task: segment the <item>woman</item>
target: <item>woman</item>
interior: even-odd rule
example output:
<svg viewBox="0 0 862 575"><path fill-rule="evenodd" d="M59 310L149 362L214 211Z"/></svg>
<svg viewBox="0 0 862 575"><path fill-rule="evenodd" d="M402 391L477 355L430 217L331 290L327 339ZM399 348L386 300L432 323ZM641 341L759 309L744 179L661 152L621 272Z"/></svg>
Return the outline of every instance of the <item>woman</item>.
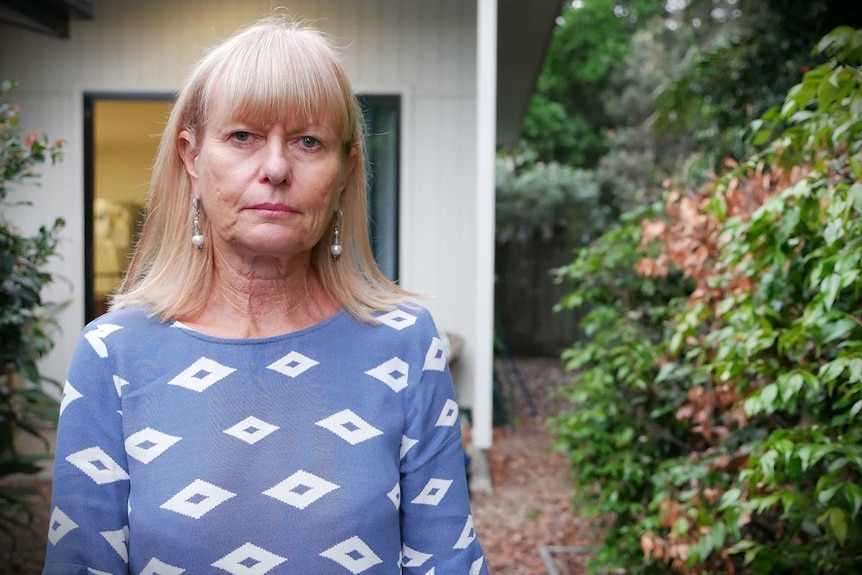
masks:
<svg viewBox="0 0 862 575"><path fill-rule="evenodd" d="M408 294L385 279L373 264L366 229L364 158L359 108L336 52L321 33L270 17L242 31L210 53L196 67L174 106L160 145L143 230L124 282L106 314L85 328L70 369L61 407L46 575L95 573L370 574L487 574L470 515L457 409L443 348L427 311L406 301Z"/></svg>

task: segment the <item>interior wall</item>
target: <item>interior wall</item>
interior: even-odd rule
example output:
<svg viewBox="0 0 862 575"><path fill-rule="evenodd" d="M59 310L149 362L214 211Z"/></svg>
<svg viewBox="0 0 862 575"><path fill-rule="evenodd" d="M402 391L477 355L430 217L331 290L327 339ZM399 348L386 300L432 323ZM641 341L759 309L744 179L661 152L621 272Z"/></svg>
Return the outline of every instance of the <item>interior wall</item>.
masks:
<svg viewBox="0 0 862 575"><path fill-rule="evenodd" d="M94 160L93 195L93 309L97 315L107 311L107 297L117 287L128 264L129 256L142 221L142 213L148 190L153 162L165 122L172 103L162 99L147 101L108 98L95 100L93 107L93 156Z"/></svg>

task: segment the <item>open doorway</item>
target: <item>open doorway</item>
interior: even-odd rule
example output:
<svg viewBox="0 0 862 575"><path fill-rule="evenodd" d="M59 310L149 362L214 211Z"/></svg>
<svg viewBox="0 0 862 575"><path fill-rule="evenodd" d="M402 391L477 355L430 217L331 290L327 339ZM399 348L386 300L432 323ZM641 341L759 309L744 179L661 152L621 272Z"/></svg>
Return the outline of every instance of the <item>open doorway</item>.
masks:
<svg viewBox="0 0 862 575"><path fill-rule="evenodd" d="M171 106L173 94L85 94L85 235L85 290L86 294L85 313L88 322L106 311L107 297L118 285L127 267L129 256L142 221L142 212L150 181L150 173L161 133Z"/></svg>

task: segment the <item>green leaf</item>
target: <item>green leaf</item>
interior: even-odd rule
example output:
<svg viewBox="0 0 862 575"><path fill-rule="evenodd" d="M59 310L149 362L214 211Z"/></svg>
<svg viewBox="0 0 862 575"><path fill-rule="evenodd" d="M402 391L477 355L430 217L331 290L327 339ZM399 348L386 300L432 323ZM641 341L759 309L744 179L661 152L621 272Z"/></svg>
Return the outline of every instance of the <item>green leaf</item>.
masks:
<svg viewBox="0 0 862 575"><path fill-rule="evenodd" d="M810 465L811 457L813 449L810 445L803 445L798 448L797 453L798 457L799 457L802 469L803 472L808 470Z"/></svg>
<svg viewBox="0 0 862 575"><path fill-rule="evenodd" d="M770 383L761 390L760 397L762 408L766 413L772 413L775 409L775 401L778 396L778 386L774 383Z"/></svg>
<svg viewBox="0 0 862 575"><path fill-rule="evenodd" d="M805 379L801 373L797 372L790 372L792 373L783 374L779 376L777 383L780 392L781 400L786 404L788 404L795 400L797 395L803 388L805 383Z"/></svg>
<svg viewBox="0 0 862 575"><path fill-rule="evenodd" d="M846 515L842 509L835 507L829 507L817 520L818 524L826 524L828 530L838 542L842 546L847 538L847 532L848 528Z"/></svg>
<svg viewBox="0 0 862 575"><path fill-rule="evenodd" d="M856 322L848 318L842 318L840 319L835 319L831 322L821 326L823 333L823 343L829 343L847 337L857 326Z"/></svg>
<svg viewBox="0 0 862 575"><path fill-rule="evenodd" d="M862 506L862 486L851 483L844 484L844 495L852 509L852 514L851 519L854 520L856 519Z"/></svg>
<svg viewBox="0 0 862 575"><path fill-rule="evenodd" d="M832 499L837 491L842 487L841 484L838 484L826 489L820 491L817 495L817 499L820 504L825 506L829 504Z"/></svg>
<svg viewBox="0 0 862 575"><path fill-rule="evenodd" d="M739 488L733 487L735 488L728 489L722 496L720 502L719 509L723 510L734 505L739 502L743 491Z"/></svg>
<svg viewBox="0 0 862 575"><path fill-rule="evenodd" d="M688 533L690 526L689 520L685 517L678 517L674 523L672 529L674 534L680 535L684 535Z"/></svg>

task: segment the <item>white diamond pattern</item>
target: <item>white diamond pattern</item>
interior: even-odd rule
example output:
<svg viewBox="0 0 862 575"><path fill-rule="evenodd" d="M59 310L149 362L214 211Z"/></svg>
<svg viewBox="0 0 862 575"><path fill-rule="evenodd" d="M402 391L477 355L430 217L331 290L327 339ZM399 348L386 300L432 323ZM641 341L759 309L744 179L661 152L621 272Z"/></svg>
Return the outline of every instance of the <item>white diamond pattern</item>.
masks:
<svg viewBox="0 0 862 575"><path fill-rule="evenodd" d="M63 411L74 401L83 397L83 395L76 389L72 385L67 379L63 389L63 394L60 407L60 414L62 415Z"/></svg>
<svg viewBox="0 0 862 575"><path fill-rule="evenodd" d="M484 557L480 557L471 564L470 573L469 575L479 575L480 572L484 563Z"/></svg>
<svg viewBox="0 0 862 575"><path fill-rule="evenodd" d="M262 493L299 509L304 509L325 495L339 488L338 485L303 470L299 470L283 481Z"/></svg>
<svg viewBox="0 0 862 575"><path fill-rule="evenodd" d="M396 509L400 509L401 497L401 490L400 483L396 483L392 489L386 494L394 504Z"/></svg>
<svg viewBox="0 0 862 575"><path fill-rule="evenodd" d="M200 393L204 391L214 384L236 371L235 369L221 364L205 357L201 357L167 383L170 385L174 385L192 390Z"/></svg>
<svg viewBox="0 0 862 575"><path fill-rule="evenodd" d="M402 544L403 567L420 567L432 557L432 554L424 553L409 547L405 544Z"/></svg>
<svg viewBox="0 0 862 575"><path fill-rule="evenodd" d="M409 437L403 434L402 439L400 446L400 459L403 459L410 449L418 443L418 440Z"/></svg>
<svg viewBox="0 0 862 575"><path fill-rule="evenodd" d="M211 565L234 575L262 575L270 571L287 560L287 558L280 556L248 542Z"/></svg>
<svg viewBox="0 0 862 575"><path fill-rule="evenodd" d="M200 479L197 479L190 484L159 507L185 515L194 519L198 519L219 505L235 496L236 494Z"/></svg>
<svg viewBox="0 0 862 575"><path fill-rule="evenodd" d="M66 460L82 471L98 484L100 485L129 479L128 473L124 470L99 447L91 447L69 455Z"/></svg>
<svg viewBox="0 0 862 575"><path fill-rule="evenodd" d="M375 437L382 435L382 431L374 427L360 417L349 409L345 409L321 420L315 424L326 429L337 435L352 445L355 445Z"/></svg>
<svg viewBox="0 0 862 575"><path fill-rule="evenodd" d="M416 316L399 309L397 309L379 316L378 319L382 324L400 331L415 324L417 319Z"/></svg>
<svg viewBox="0 0 862 575"><path fill-rule="evenodd" d="M162 454L182 438L170 435L148 427L140 431L133 434L126 439L125 446L127 454L137 460L145 464L149 463Z"/></svg>
<svg viewBox="0 0 862 575"><path fill-rule="evenodd" d="M103 339L112 333L118 330L123 329L122 326L111 324L102 324L91 330L85 333L84 337L100 358L104 358L108 357L108 351Z"/></svg>
<svg viewBox="0 0 862 575"><path fill-rule="evenodd" d="M52 512L50 518L50 522L48 536L49 541L55 545L68 533L79 526L65 513L60 508L55 507Z"/></svg>
<svg viewBox="0 0 862 575"><path fill-rule="evenodd" d="M125 526L123 529L112 531L103 531L99 533L125 562L128 563L128 542L129 528Z"/></svg>
<svg viewBox="0 0 862 575"><path fill-rule="evenodd" d="M452 480L448 480L437 478L431 478L420 493L410 503L437 506L444 497L452 483Z"/></svg>
<svg viewBox="0 0 862 575"><path fill-rule="evenodd" d="M179 575L186 570L166 563L154 557L145 565L145 566L140 575Z"/></svg>
<svg viewBox="0 0 862 575"><path fill-rule="evenodd" d="M453 548L456 549L466 549L476 537L472 515L469 515L459 538Z"/></svg>
<svg viewBox="0 0 862 575"><path fill-rule="evenodd" d="M427 371L431 370L436 371L444 371L447 364L447 359L444 346L441 339L437 337L434 337L427 351L423 367L423 371Z"/></svg>
<svg viewBox="0 0 862 575"><path fill-rule="evenodd" d="M249 416L233 426L225 430L224 433L235 437L251 445L253 445L280 428L253 416Z"/></svg>
<svg viewBox="0 0 862 575"><path fill-rule="evenodd" d="M122 397L123 388L129 384L129 382L115 375L114 374L113 380L118 397Z"/></svg>
<svg viewBox="0 0 862 575"><path fill-rule="evenodd" d="M458 421L459 415L459 409L457 403L451 399L447 399L435 425L438 427L451 427Z"/></svg>
<svg viewBox="0 0 862 575"><path fill-rule="evenodd" d="M405 388L408 383L409 365L404 361L398 357L394 357L389 360L372 369L365 372L366 374L371 376L386 384L395 392L399 392Z"/></svg>
<svg viewBox="0 0 862 575"><path fill-rule="evenodd" d="M328 549L320 554L322 556L332 560L341 565L355 575L363 572L383 562L359 536L354 536Z"/></svg>
<svg viewBox="0 0 862 575"><path fill-rule="evenodd" d="M268 366L266 368L276 371L292 378L294 378L311 368L319 364L319 362L297 352L293 351Z"/></svg>

